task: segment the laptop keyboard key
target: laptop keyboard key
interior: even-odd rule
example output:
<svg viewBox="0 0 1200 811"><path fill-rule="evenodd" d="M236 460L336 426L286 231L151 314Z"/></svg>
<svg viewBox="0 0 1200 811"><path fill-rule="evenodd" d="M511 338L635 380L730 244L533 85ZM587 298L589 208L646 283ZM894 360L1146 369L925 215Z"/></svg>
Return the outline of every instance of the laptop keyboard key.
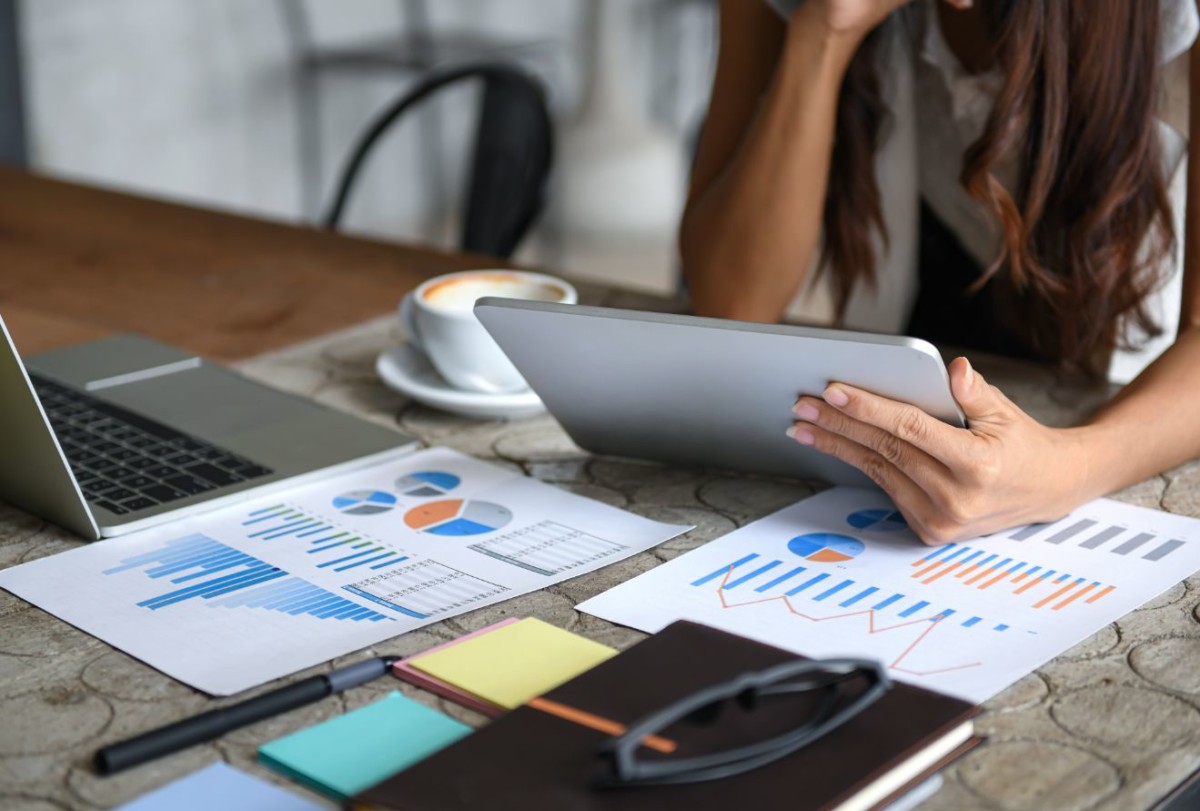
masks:
<svg viewBox="0 0 1200 811"><path fill-rule="evenodd" d="M106 478L105 479L103 473L100 478L91 484L91 487L98 490L109 489L120 487L116 482Z"/></svg>
<svg viewBox="0 0 1200 811"><path fill-rule="evenodd" d="M188 466L184 469L193 475L198 476L218 486L225 486L243 481L242 477L224 470L210 463L201 463Z"/></svg>
<svg viewBox="0 0 1200 811"><path fill-rule="evenodd" d="M137 458L141 455L136 451L126 448L123 448L113 451L108 454L108 457L124 463L128 460Z"/></svg>
<svg viewBox="0 0 1200 811"><path fill-rule="evenodd" d="M176 468L158 464L156 463L154 466L148 467L143 470L146 475L161 479L165 479L172 476L183 475L182 471Z"/></svg>
<svg viewBox="0 0 1200 811"><path fill-rule="evenodd" d="M195 463L199 461L195 456L185 453L176 453L161 459L165 463L182 467L188 465Z"/></svg>
<svg viewBox="0 0 1200 811"><path fill-rule="evenodd" d="M103 494L107 500L120 501L131 498L138 494L133 491L123 487L116 487L118 488L107 490Z"/></svg>
<svg viewBox="0 0 1200 811"><path fill-rule="evenodd" d="M244 478L248 479L260 477L272 473L271 469L262 466L251 464L244 464L235 468L235 472Z"/></svg>
<svg viewBox="0 0 1200 811"><path fill-rule="evenodd" d="M158 484L155 480L143 475L140 474L120 479L120 483L124 486L138 491L143 492L146 487Z"/></svg>
<svg viewBox="0 0 1200 811"><path fill-rule="evenodd" d="M142 493L162 503L173 501L185 497L187 494L182 491L164 484L154 484L140 489Z"/></svg>
<svg viewBox="0 0 1200 811"><path fill-rule="evenodd" d="M157 502L151 498L140 496L122 502L122 506L129 511L134 511L156 506Z"/></svg>
<svg viewBox="0 0 1200 811"><path fill-rule="evenodd" d="M165 483L190 495L202 493L215 489L215 485L203 480L191 476L181 475L164 479Z"/></svg>
<svg viewBox="0 0 1200 811"><path fill-rule="evenodd" d="M125 465L131 469L144 472L151 468L159 467L159 463L155 460L148 457L141 456L125 461Z"/></svg>
<svg viewBox="0 0 1200 811"><path fill-rule="evenodd" d="M111 470L121 467L118 463L107 459L99 458L86 464L87 466L92 469L99 472L106 473Z"/></svg>

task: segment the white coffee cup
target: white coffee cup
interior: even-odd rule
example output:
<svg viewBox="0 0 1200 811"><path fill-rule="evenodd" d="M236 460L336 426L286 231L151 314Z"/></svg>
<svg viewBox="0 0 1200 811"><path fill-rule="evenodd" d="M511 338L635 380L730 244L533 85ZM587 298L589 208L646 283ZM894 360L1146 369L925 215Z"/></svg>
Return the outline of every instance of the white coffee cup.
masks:
<svg viewBox="0 0 1200 811"><path fill-rule="evenodd" d="M426 355L434 367L450 385L465 390L492 393L508 393L528 389L527 383L476 317L472 309L477 299L488 296L573 304L577 301L577 293L573 286L561 279L541 273L500 269L482 269L451 273L429 279L405 296L399 307L399 318L412 343Z"/></svg>

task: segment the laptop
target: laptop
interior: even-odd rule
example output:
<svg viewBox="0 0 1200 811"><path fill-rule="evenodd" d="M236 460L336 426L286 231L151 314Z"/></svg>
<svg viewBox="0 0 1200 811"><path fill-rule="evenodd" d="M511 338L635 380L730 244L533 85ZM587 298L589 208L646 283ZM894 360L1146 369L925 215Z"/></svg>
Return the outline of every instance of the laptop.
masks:
<svg viewBox="0 0 1200 811"><path fill-rule="evenodd" d="M0 318L0 498L91 540L124 534L321 477L366 467L411 452L419 444L414 437L378 426L254 382L193 355L143 337L121 335L33 356L22 362L4 322Z"/></svg>
<svg viewBox="0 0 1200 811"><path fill-rule="evenodd" d="M784 432L793 422L792 407L800 394L820 395L830 381L840 381L913 404L949 424L962 427L966 421L950 391L948 375L939 352L927 341L906 337L596 307L482 297L475 305L475 314L577 445L594 453L870 487L876 486L854 467L791 440Z"/></svg>

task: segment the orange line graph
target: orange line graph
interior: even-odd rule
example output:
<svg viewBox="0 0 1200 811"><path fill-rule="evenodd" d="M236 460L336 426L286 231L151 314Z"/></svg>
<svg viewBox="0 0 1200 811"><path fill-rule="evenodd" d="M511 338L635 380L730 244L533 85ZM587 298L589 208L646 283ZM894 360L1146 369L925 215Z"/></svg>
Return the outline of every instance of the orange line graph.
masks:
<svg viewBox="0 0 1200 811"><path fill-rule="evenodd" d="M786 595L756 599L735 603L728 602L724 590L735 567L730 565L716 591L722 609L731 609L768 603L781 602L792 615L817 623L846 619L859 616L867 616L867 634L872 635L923 624L927 626L888 666L891 670L916 676L928 676L980 666L982 662L975 662L925 671L914 670L904 667L902 663L937 626L943 617L939 615L933 617L906 621L892 625L876 627L876 610L869 609L822 617L814 617L797 610Z"/></svg>

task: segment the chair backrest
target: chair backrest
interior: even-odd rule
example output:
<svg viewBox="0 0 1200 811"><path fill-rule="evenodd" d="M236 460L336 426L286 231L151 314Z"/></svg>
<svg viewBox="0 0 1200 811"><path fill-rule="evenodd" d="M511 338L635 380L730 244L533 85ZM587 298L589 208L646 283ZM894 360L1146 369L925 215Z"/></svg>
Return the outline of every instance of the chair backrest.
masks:
<svg viewBox="0 0 1200 811"><path fill-rule="evenodd" d="M553 131L542 85L537 79L510 65L495 63L474 63L431 73L379 114L356 143L341 174L333 203L322 224L337 229L350 193L364 163L375 144L403 114L437 91L467 80L481 80L484 85L466 197L466 207L460 246L463 250L509 258L542 209L553 153Z"/></svg>

